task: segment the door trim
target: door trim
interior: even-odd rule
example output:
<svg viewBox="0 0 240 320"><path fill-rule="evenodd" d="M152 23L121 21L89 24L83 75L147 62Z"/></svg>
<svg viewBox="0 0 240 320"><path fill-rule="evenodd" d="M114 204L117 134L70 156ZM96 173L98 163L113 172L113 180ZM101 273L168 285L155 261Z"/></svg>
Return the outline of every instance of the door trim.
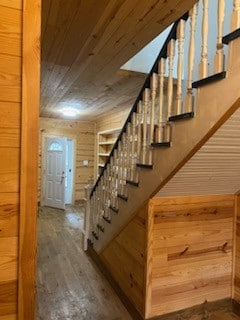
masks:
<svg viewBox="0 0 240 320"><path fill-rule="evenodd" d="M41 12L41 0L23 0L22 59L22 104L21 127L21 145L20 176L19 240L19 248L18 289L18 320L34 320L35 310L35 285L36 263L37 231L36 225L37 217L37 187L38 177L37 173L38 167L38 140L40 88L40 46Z"/></svg>
<svg viewBox="0 0 240 320"><path fill-rule="evenodd" d="M40 190L39 189L40 195L40 205L43 206L44 204L45 184L45 173L44 173L46 169L45 165L46 161L45 148L45 144L46 138L62 138L71 139L73 142L73 183L72 200L72 204L74 204L75 200L75 188L76 164L76 136L72 135L59 135L48 133L41 132L41 181L39 186Z"/></svg>

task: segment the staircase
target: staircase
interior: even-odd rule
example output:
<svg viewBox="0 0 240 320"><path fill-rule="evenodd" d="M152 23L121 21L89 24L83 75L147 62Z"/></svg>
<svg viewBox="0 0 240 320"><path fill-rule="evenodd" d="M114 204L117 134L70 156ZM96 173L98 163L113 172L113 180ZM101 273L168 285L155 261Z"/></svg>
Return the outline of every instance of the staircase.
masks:
<svg viewBox="0 0 240 320"><path fill-rule="evenodd" d="M147 78L114 146L106 164L93 189L90 196L90 216L88 237L89 243L99 254L113 238L129 222L151 197L159 191L174 175L204 144L240 106L240 1L233 1L234 5L230 17L225 12L225 0L214 1L216 17L216 22L209 14L208 0L202 0L195 4L193 8L174 24L152 69ZM215 54L212 58L208 50L209 39L217 39ZM214 28L209 28L209 20L213 24L218 26L216 35L211 33ZM224 24L229 21L230 33L224 35ZM197 50L199 41L201 41L201 53ZM214 72L209 72L212 63ZM199 53L200 61L196 61ZM199 79L195 82L197 73ZM232 6L228 0L226 4Z"/></svg>

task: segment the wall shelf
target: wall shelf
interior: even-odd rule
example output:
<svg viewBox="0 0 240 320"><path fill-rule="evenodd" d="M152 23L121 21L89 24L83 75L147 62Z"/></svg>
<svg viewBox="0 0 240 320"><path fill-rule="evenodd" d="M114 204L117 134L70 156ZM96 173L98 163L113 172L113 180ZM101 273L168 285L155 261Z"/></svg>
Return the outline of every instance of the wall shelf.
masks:
<svg viewBox="0 0 240 320"><path fill-rule="evenodd" d="M109 156L114 145L117 139L120 132L121 128L115 128L115 129L98 132L97 137L97 159L96 164L97 162L96 171L96 176L98 177L104 167L108 157Z"/></svg>

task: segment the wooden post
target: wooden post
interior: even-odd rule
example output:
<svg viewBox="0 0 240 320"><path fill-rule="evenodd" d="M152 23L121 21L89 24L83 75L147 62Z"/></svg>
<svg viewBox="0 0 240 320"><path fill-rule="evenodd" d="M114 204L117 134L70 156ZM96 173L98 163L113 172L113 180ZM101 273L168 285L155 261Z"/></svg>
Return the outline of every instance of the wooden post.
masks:
<svg viewBox="0 0 240 320"><path fill-rule="evenodd" d="M116 148L114 151L113 160L114 166L113 164L114 169L113 184L113 201L112 205L115 207L117 207L117 201L118 185L118 167L117 163L118 155L118 151Z"/></svg>
<svg viewBox="0 0 240 320"><path fill-rule="evenodd" d="M107 188L107 196L108 194L107 201L107 209L105 213L105 217L108 217L109 219L109 207L111 203L111 199L112 193L111 194L112 182L111 171L110 167L111 169L111 164L108 164L107 167L107 175L108 179Z"/></svg>
<svg viewBox="0 0 240 320"><path fill-rule="evenodd" d="M190 23L190 40L189 44L188 65L188 77L187 94L185 104L185 112L191 112L193 109L193 98L194 100L192 88L193 77L193 73L195 57L195 41L196 25L198 10L198 4L195 4L191 10L189 11Z"/></svg>
<svg viewBox="0 0 240 320"><path fill-rule="evenodd" d="M159 78L159 96L158 115L158 121L157 142L162 142L163 140L163 113L164 95L164 84L165 66L165 59L163 58L161 58L159 62L158 68ZM166 121L167 123L167 120Z"/></svg>
<svg viewBox="0 0 240 320"><path fill-rule="evenodd" d="M176 114L181 114L182 112L182 88L183 68L183 56L184 50L185 30L185 22L184 20L180 20L177 29L178 49L178 60L177 79L177 91L176 95L175 108Z"/></svg>
<svg viewBox="0 0 240 320"><path fill-rule="evenodd" d="M142 150L142 163L145 164L146 164L147 158L147 147L148 149L147 140L147 121L149 101L150 93L150 89L146 88L144 91L143 96L143 133Z"/></svg>
<svg viewBox="0 0 240 320"><path fill-rule="evenodd" d="M142 101L139 101L137 111L137 161L140 162L141 151L142 143L142 120L143 114Z"/></svg>
<svg viewBox="0 0 240 320"><path fill-rule="evenodd" d="M131 162L130 179L132 181L134 181L135 175L136 163L135 146L136 127L136 113L134 113L132 114L132 118L131 122L132 124L132 128L131 137L132 135L131 144Z"/></svg>
<svg viewBox="0 0 240 320"><path fill-rule="evenodd" d="M223 35L223 28L225 9L225 0L218 0L218 28L217 45L217 49L214 61L214 72L217 73L222 72L224 69L225 55L224 55L222 39Z"/></svg>
<svg viewBox="0 0 240 320"><path fill-rule="evenodd" d="M169 71L168 78L168 84L167 103L167 107L168 105L167 112L167 119L172 115L172 111L173 95L173 66L175 51L175 41L173 38L169 43L167 48L168 56L168 67Z"/></svg>
<svg viewBox="0 0 240 320"><path fill-rule="evenodd" d="M110 178L111 176L110 183L111 181L110 186L111 184L110 191L110 204L113 204L114 200L114 164L113 155L110 160Z"/></svg>
<svg viewBox="0 0 240 320"><path fill-rule="evenodd" d="M105 170L102 178L103 184L102 183L103 193L103 198L102 200L103 204L102 206L103 210L103 214L101 215L105 215L105 212L107 212L107 201L108 197L107 192L107 182L108 184L107 177L107 170Z"/></svg>
<svg viewBox="0 0 240 320"><path fill-rule="evenodd" d="M154 134L155 110L156 95L157 87L157 78L158 78L156 73L153 73L151 77L151 105L150 122L150 144L154 142L155 139Z"/></svg>
<svg viewBox="0 0 240 320"><path fill-rule="evenodd" d="M233 3L234 7L231 19L231 32L236 30L240 28L240 0L234 0Z"/></svg>
<svg viewBox="0 0 240 320"><path fill-rule="evenodd" d="M126 132L126 149L125 164L126 162L125 168L125 170L124 183L128 177L130 173L131 167L131 134L131 122L128 122Z"/></svg>
<svg viewBox="0 0 240 320"><path fill-rule="evenodd" d="M126 159L126 133L124 132L122 136L121 145L121 176L121 183L120 194L124 195L124 177L125 173Z"/></svg>
<svg viewBox="0 0 240 320"><path fill-rule="evenodd" d="M158 78L156 73L153 73L151 77L151 103L150 116L149 141L148 140L149 146L149 162L151 165L152 161L152 152L151 145L155 140L155 134L154 136L155 130L155 104L156 100L157 84L157 80Z"/></svg>
<svg viewBox="0 0 240 320"><path fill-rule="evenodd" d="M209 0L203 0L203 10L202 29L202 46L201 61L199 65L199 79L205 78L208 77L208 6Z"/></svg>

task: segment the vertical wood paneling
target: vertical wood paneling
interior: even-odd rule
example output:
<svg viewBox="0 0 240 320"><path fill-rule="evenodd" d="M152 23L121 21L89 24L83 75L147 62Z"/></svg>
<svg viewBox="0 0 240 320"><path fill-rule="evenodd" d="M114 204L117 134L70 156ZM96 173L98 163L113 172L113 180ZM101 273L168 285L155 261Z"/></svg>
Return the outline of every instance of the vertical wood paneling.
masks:
<svg viewBox="0 0 240 320"><path fill-rule="evenodd" d="M0 209L0 320L12 320L17 318L17 287L18 253L19 213L19 183L20 143L20 124L21 102L21 61L22 19L22 0L0 0L0 125Z"/></svg>
<svg viewBox="0 0 240 320"><path fill-rule="evenodd" d="M201 304L206 300L213 301L231 297L232 259L233 234L234 195L221 195L219 196L185 197L179 198L155 198L150 201L149 226L153 219L153 226L147 231L152 230L148 238L148 258L147 275L146 316L151 317L176 311Z"/></svg>
<svg viewBox="0 0 240 320"><path fill-rule="evenodd" d="M145 205L133 219L129 223L101 253L101 257L105 265L113 277L118 283L121 288L139 312L144 316L145 302L144 303L145 295L145 265L146 233L146 225L147 205Z"/></svg>
<svg viewBox="0 0 240 320"><path fill-rule="evenodd" d="M21 153L20 198L19 248L18 289L18 320L24 320L26 319L33 320L35 312L35 284L36 262L36 231L37 209L37 176L38 154L38 128L40 91L40 30L41 8L41 0L32 1L30 0L23 0L23 43L22 66L22 87L21 138Z"/></svg>

